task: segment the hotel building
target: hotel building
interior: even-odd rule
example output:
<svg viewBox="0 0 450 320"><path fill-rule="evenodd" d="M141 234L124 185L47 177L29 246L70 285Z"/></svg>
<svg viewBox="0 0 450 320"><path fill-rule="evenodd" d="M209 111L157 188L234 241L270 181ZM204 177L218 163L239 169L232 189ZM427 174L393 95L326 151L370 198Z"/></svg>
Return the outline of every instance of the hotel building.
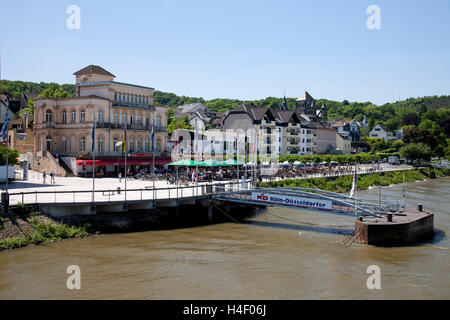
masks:
<svg viewBox="0 0 450 320"><path fill-rule="evenodd" d="M124 150L122 143L126 142L129 157L127 165L133 170L152 164L151 141L151 131L153 125L155 138L154 147L155 164L164 164L170 161L167 151L167 115L168 107L154 105L154 88L118 82L114 81L115 76L99 66L90 65L74 73L76 77L76 96L69 98L44 98L36 99L34 116L35 150L35 156L33 160L33 169L39 171L50 170L57 164L77 175L92 174L92 143L94 142L95 161L97 174L118 174L119 170L123 172L124 168ZM92 142L92 130L95 121L95 138ZM126 140L124 140L125 125L127 133Z"/></svg>

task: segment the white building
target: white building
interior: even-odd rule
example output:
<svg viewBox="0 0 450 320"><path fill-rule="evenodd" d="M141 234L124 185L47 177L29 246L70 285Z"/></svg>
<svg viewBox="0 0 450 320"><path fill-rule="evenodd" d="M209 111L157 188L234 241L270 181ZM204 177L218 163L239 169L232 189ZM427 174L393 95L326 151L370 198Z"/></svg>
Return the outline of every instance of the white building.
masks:
<svg viewBox="0 0 450 320"><path fill-rule="evenodd" d="M395 138L394 133L386 126L382 123L377 123L374 127L370 132L370 137L373 138L381 138L385 140L394 140Z"/></svg>

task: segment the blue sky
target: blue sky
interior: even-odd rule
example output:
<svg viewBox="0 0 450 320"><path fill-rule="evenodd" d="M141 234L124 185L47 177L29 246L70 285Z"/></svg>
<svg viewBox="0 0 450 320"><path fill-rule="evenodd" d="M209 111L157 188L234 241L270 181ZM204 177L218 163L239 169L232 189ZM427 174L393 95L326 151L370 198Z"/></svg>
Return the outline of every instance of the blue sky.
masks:
<svg viewBox="0 0 450 320"><path fill-rule="evenodd" d="M116 81L125 82L148 86L182 95L211 98L261 99L270 96L298 97L306 89L313 97L336 100L369 101L380 104L410 97L450 94L450 0L417 1L355 0L327 1L323 0L309 1L280 0L276 1L253 0L127 1L77 0L65 1L23 0L9 1L1 0L0 40L2 79L44 82L74 83L74 72L90 64L99 65L116 75ZM66 27L67 7L73 4L81 8L81 30L70 30ZM381 30L369 30L366 26L367 15L366 10L369 5L377 5L381 11Z"/></svg>

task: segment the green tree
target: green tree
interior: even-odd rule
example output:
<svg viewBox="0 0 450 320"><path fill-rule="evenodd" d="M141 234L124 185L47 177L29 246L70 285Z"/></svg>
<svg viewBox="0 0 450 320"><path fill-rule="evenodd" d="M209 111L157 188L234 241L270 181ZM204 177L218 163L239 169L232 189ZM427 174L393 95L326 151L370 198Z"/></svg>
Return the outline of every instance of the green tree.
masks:
<svg viewBox="0 0 450 320"><path fill-rule="evenodd" d="M65 98L72 97L72 94L71 94L65 90L64 89L63 87L55 83L51 83L48 87L39 94L38 98Z"/></svg>
<svg viewBox="0 0 450 320"><path fill-rule="evenodd" d="M428 160L431 158L432 152L431 148L427 145L423 143L409 143L401 148L400 150L400 154L408 159L419 160Z"/></svg>
<svg viewBox="0 0 450 320"><path fill-rule="evenodd" d="M19 155L16 149L9 149L8 152L8 163L9 165L13 165L18 164L18 161ZM6 146L1 145L0 148L0 165L6 165Z"/></svg>

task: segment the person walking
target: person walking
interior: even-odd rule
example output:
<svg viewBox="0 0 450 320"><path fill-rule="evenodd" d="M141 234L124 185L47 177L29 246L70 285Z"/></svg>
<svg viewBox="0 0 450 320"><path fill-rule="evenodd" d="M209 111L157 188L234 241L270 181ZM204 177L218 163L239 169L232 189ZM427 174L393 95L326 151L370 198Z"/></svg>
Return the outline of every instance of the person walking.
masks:
<svg viewBox="0 0 450 320"><path fill-rule="evenodd" d="M118 175L119 179L119 183L123 182L122 181L122 174L120 171Z"/></svg>
<svg viewBox="0 0 450 320"><path fill-rule="evenodd" d="M50 183L56 183L55 180L55 175L54 171L51 171L50 175L50 179L51 179Z"/></svg>
<svg viewBox="0 0 450 320"><path fill-rule="evenodd" d="M46 182L46 173L47 172L43 171L43 176L42 174L43 180L44 185Z"/></svg>

